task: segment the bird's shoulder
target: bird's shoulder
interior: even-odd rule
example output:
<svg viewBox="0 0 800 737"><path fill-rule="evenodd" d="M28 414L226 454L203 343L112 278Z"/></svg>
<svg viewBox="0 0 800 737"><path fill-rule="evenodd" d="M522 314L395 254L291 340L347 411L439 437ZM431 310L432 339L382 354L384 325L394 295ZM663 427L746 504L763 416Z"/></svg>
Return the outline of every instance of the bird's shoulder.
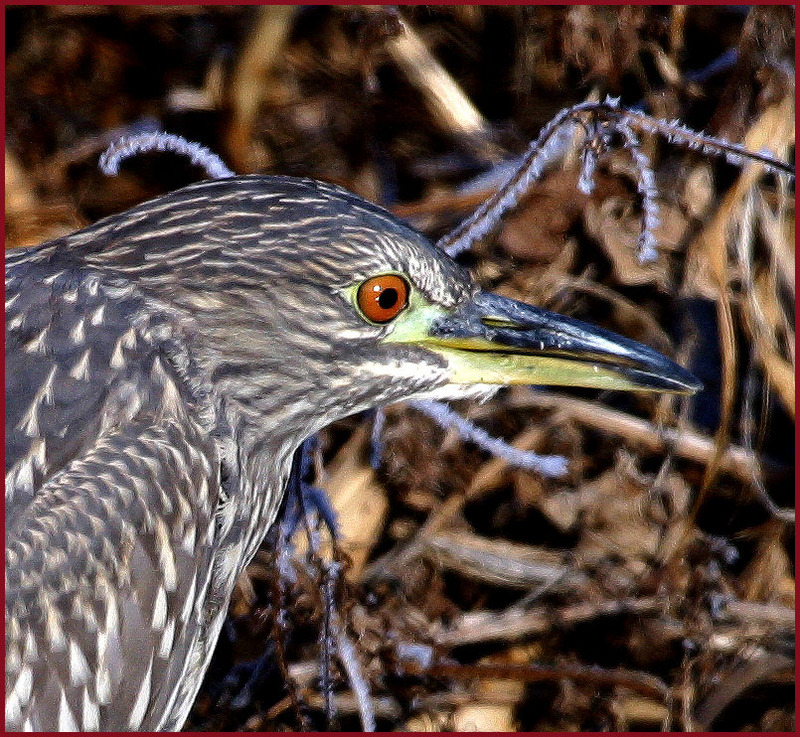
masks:
<svg viewBox="0 0 800 737"><path fill-rule="evenodd" d="M19 260L6 264L6 495L11 504L5 511L13 516L16 501L25 506L45 480L92 448L103 433L122 428L140 414L180 410L184 405L185 387L165 348L164 337L168 332L168 318L146 313L143 300L134 285L119 279L105 279L102 273L76 265L56 252L47 258Z"/></svg>

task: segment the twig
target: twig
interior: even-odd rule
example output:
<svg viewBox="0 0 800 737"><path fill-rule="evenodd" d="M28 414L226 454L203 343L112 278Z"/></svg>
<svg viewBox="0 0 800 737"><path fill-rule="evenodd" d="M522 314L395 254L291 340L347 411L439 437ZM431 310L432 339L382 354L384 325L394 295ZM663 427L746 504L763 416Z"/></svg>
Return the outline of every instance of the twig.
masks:
<svg viewBox="0 0 800 737"><path fill-rule="evenodd" d="M752 440L753 430L753 401L756 385L755 373L750 366L745 381L743 396L742 417L743 430L742 435L746 451L753 453L752 474L752 486L756 497L770 514L777 519L793 524L795 517L794 510L781 508L771 498L763 481L758 456L754 453Z"/></svg>
<svg viewBox="0 0 800 737"><path fill-rule="evenodd" d="M567 459L559 455L543 455L515 448L501 439L493 437L483 430L443 403L430 400L414 400L409 402L410 406L434 419L442 428L455 427L461 437L476 444L493 455L505 459L510 465L553 478L560 478L566 475L568 470Z"/></svg>
<svg viewBox="0 0 800 737"><path fill-rule="evenodd" d="M648 158L641 149L641 143L627 122L619 123L617 128L623 136L625 149L629 151L637 177L637 188L642 200L642 222L638 242L638 256L641 263L651 262L657 260L656 242L654 232L659 224L658 215L659 211L656 199L658 193L655 184L655 176L650 166Z"/></svg>
<svg viewBox="0 0 800 737"><path fill-rule="evenodd" d="M234 166L239 172L248 173L270 162L254 162L251 153L251 143L257 116L270 82L274 80L274 72L283 57L286 43L290 35L298 8L290 5L261 7L255 17L252 30L246 41L240 54L229 85L230 95L231 120L227 135L227 148Z"/></svg>
<svg viewBox="0 0 800 737"><path fill-rule="evenodd" d="M384 445L382 437L386 420L386 415L385 411L381 406L374 410L372 429L370 437L370 466L374 469L378 469L380 465L384 450Z"/></svg>
<svg viewBox="0 0 800 737"><path fill-rule="evenodd" d="M501 612L490 611L464 613L447 628L442 628L433 634L438 645L452 647L500 640L506 642L511 642L537 635L543 635L564 626L570 626L600 617L634 614L638 616L660 614L664 609L664 600L654 597L645 597L596 602L589 602L563 607L538 607L525 609L516 605Z"/></svg>
<svg viewBox="0 0 800 737"><path fill-rule="evenodd" d="M419 89L427 106L442 129L469 144L471 148L485 160L495 160L499 152L489 141L490 125L443 66L436 60L414 29L401 18L397 18L404 32L387 41L385 47L392 59L403 71L413 85Z"/></svg>
<svg viewBox="0 0 800 737"><path fill-rule="evenodd" d="M652 257L652 231L656 216L653 189L646 173L649 169L637 138L632 135L632 129L662 135L671 143L725 158L731 163L741 167L748 160L762 164L768 171L794 176L794 168L768 152L755 152L744 146L689 129L676 121L661 120L645 114L621 108L618 99L608 97L602 102L587 101L562 110L542 128L536 140L531 143L516 169L508 177L502 186L469 217L436 243L439 247L454 256L470 248L472 244L495 228L503 214L515 206L529 189L530 184L541 177L546 168L568 152L577 124L583 129L589 141L596 141L600 121L605 121L611 129L620 132L634 156L634 162L639 172L639 190L643 197L644 217L641 254L645 257ZM592 156L588 155L581 176L582 189L589 189L585 169L592 169ZM595 120L589 124L583 120L586 114Z"/></svg>
<svg viewBox="0 0 800 737"><path fill-rule="evenodd" d="M545 585L551 591L574 591L588 581L585 574L560 562L554 554L530 546L499 540L492 540L465 532L450 532L437 535L428 540L426 549L434 556L438 564L473 579L504 587L528 589L532 586Z"/></svg>
<svg viewBox="0 0 800 737"><path fill-rule="evenodd" d="M382 695L370 697L370 708L375 716L397 724L403 715L403 709L398 701L390 696ZM344 714L361 714L362 704L352 693L338 693L333 696L333 703L337 713ZM318 694L311 692L305 698L310 708L322 708L322 699Z"/></svg>
<svg viewBox="0 0 800 737"><path fill-rule="evenodd" d="M278 664L288 692L288 696L295 716L303 731L310 729L310 725L302 707L297 686L289 671L286 654L287 610L285 605L286 599L286 582L280 575L274 578L271 592L275 614L273 620L272 639L275 644L276 660Z"/></svg>
<svg viewBox="0 0 800 737"><path fill-rule="evenodd" d="M449 676L455 678L503 679L516 680L527 683L568 679L576 682L592 684L598 687L623 687L635 692L660 699L664 699L668 692L668 687L663 681L647 673L620 668L610 669L579 664L561 664L550 666L545 666L533 663L520 664L498 663L482 663L471 665L438 661L429 668L428 675L435 677Z"/></svg>
<svg viewBox="0 0 800 737"><path fill-rule="evenodd" d="M207 148L195 142L190 142L182 136L161 132L145 133L121 137L109 145L100 157L98 164L102 172L110 177L118 174L120 164L126 159L141 153L156 152L171 152L189 158L192 163L204 169L210 179L232 178L236 174L226 166L220 157Z"/></svg>
<svg viewBox="0 0 800 737"><path fill-rule="evenodd" d="M347 674L350 685L356 699L363 730L367 732L374 732L376 728L376 721L368 682L364 676L355 647L346 634L345 629L338 615L334 609L333 616L334 629L337 648L337 653L340 661Z"/></svg>
<svg viewBox="0 0 800 737"><path fill-rule="evenodd" d="M624 438L626 442L640 445L650 452L665 452L667 445L677 457L703 464L708 464L715 454L714 440L689 429L658 428L649 421L589 401L554 393L549 393L531 391L524 396L509 399L509 406L520 409L532 407L549 408L558 412L561 416L578 422L584 426ZM740 446L729 445L720 456L720 469L748 483L752 478L752 469L756 456ZM788 470L776 463L762 458L760 462L767 473L779 474Z"/></svg>
<svg viewBox="0 0 800 737"><path fill-rule="evenodd" d="M705 700L698 704L693 715L693 722L699 731L711 730L715 719L746 690L758 683L766 680L778 673L784 672L790 680L794 670L794 660L778 653L765 652L762 648L756 648L746 654L744 661L722 673L717 673L715 686Z"/></svg>
<svg viewBox="0 0 800 737"><path fill-rule="evenodd" d="M575 108L570 108L556 116L552 121L542 128L539 135L522 158L517 170L512 173L493 195L483 202L474 213L453 230L437 241L437 246L453 257L470 248L474 243L494 229L504 213L516 206L534 181L539 179L547 166L565 155L574 133L575 125L566 125L567 120L573 115Z"/></svg>
<svg viewBox="0 0 800 737"><path fill-rule="evenodd" d="M331 656L335 649L335 586L338 567L329 566L323 569L322 595L323 599L323 619L319 634L320 648L320 688L323 698L326 729L330 731L334 716Z"/></svg>
<svg viewBox="0 0 800 737"><path fill-rule="evenodd" d="M760 303L752 267L753 259L753 244L756 225L755 194L752 188L745 196L741 212L737 214L738 236L735 241L735 251L745 297L742 306L745 327L757 351L756 356L772 388L778 396L788 412L794 417L795 411L795 381L793 367L780 356L774 328L770 324Z"/></svg>
<svg viewBox="0 0 800 737"><path fill-rule="evenodd" d="M775 603L764 603L740 600L730 600L725 602L720 616L728 618L744 623L757 622L763 624L769 624L786 629L790 633L794 630L796 618L795 612L793 608Z"/></svg>
<svg viewBox="0 0 800 737"><path fill-rule="evenodd" d="M692 150L697 150L708 155L721 156L734 166L742 167L748 160L762 165L771 173L782 174L794 177L795 169L791 164L782 161L768 151L754 151L746 146L700 132L694 131L681 124L678 120L667 121L631 110L623 110L623 117L628 123L645 132L661 134L669 143L684 146Z"/></svg>

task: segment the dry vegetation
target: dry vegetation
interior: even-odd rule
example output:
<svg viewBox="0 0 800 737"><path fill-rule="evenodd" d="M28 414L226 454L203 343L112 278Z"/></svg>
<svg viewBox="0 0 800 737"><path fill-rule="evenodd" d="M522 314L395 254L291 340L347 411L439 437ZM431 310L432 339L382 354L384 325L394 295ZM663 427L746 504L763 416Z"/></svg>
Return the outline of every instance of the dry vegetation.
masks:
<svg viewBox="0 0 800 737"><path fill-rule="evenodd" d="M369 468L370 417L337 423L322 436L317 483L329 492L339 513L348 568L337 595L370 686L379 728L409 730L794 730L794 187L787 180L645 139L660 195L659 260L644 266L635 258L640 209L628 153L620 148L603 158L590 196L577 190L579 161L567 162L536 186L496 232L460 258L487 288L609 327L675 356L701 378L707 388L694 399L518 389L481 406L459 406L466 416L514 446L568 457L569 479L554 482L507 466L409 407L389 407L381 466ZM794 11L789 7L423 7L387 8L30 7L6 9L6 246L35 244L194 180L199 172L167 153L134 159L112 180L97 173L96 158L110 139L150 123L208 145L238 171L306 175L332 180L389 207L434 238L446 232L495 190L507 159L518 154L557 110L590 97L622 96L622 103L794 159ZM319 683L320 580L298 562L298 581L286 594L288 623L275 653L275 565L266 547L240 583L225 636L191 720L190 728L275 730L325 727ZM335 726L358 729L356 699L334 661ZM251 662L267 652L256 675Z"/></svg>

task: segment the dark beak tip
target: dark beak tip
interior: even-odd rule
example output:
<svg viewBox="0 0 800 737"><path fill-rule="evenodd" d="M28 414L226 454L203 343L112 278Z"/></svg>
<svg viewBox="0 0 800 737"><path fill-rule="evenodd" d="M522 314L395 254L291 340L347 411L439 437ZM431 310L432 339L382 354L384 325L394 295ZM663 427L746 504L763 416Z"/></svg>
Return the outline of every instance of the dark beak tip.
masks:
<svg viewBox="0 0 800 737"><path fill-rule="evenodd" d="M693 381L689 386L689 393L693 395L702 392L705 388L703 382L702 382L692 375L690 375Z"/></svg>
<svg viewBox="0 0 800 737"><path fill-rule="evenodd" d="M696 394L704 390L704 385L693 373L677 364L674 364L674 372L671 378L681 384L684 389L683 393L690 395Z"/></svg>
<svg viewBox="0 0 800 737"><path fill-rule="evenodd" d="M650 374L654 379L656 385L661 384L661 389L665 391L671 391L675 393L692 396L702 391L704 387L703 383L689 371L685 369L677 364L672 364L669 370L661 371L657 375ZM645 367L645 377L649 373Z"/></svg>
<svg viewBox="0 0 800 737"><path fill-rule="evenodd" d="M433 326L432 335L447 339L459 338L478 339L496 345L498 350L538 352L545 355L589 362L598 361L626 376L641 389L689 395L697 394L704 389L703 383L687 369L650 347L593 325L488 292L478 292L473 299L456 313Z"/></svg>

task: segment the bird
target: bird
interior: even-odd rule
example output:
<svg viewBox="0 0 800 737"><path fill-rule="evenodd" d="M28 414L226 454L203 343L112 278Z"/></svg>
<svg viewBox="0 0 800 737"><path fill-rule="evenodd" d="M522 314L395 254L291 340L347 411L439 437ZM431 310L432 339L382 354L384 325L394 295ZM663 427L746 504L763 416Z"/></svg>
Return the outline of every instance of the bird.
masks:
<svg viewBox="0 0 800 737"><path fill-rule="evenodd" d="M405 399L485 397L509 384L558 385L691 394L700 386L691 373L648 346L572 318L480 290L468 271L414 229L387 211L335 185L293 177L248 175L194 183L40 246L9 251L6 256L6 481L5 548L6 729L26 731L171 731L183 726L217 642L235 582L276 520L296 449L311 435L343 416Z"/></svg>

